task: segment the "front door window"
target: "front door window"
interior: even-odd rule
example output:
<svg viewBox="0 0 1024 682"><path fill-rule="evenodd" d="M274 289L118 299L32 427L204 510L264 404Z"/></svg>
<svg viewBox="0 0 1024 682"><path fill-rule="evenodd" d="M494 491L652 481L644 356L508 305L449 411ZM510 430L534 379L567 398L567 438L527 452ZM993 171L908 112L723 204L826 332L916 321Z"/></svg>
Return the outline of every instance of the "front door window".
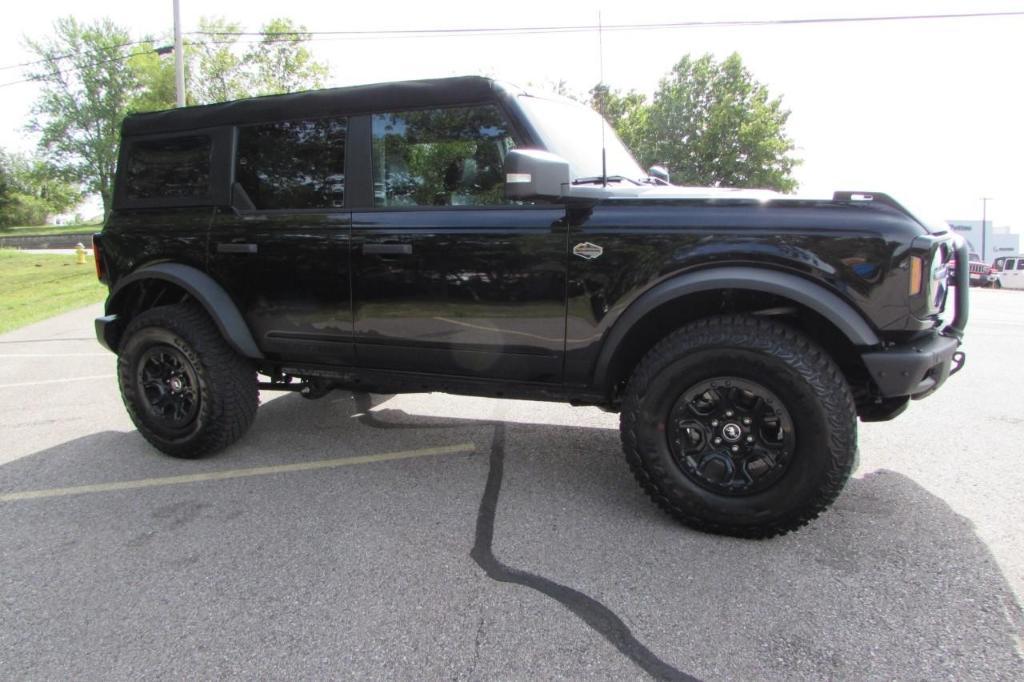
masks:
<svg viewBox="0 0 1024 682"><path fill-rule="evenodd" d="M503 164L507 152L515 146L510 129L495 106L476 106L378 114L372 118L374 203L376 207L445 206L485 206L505 204Z"/></svg>

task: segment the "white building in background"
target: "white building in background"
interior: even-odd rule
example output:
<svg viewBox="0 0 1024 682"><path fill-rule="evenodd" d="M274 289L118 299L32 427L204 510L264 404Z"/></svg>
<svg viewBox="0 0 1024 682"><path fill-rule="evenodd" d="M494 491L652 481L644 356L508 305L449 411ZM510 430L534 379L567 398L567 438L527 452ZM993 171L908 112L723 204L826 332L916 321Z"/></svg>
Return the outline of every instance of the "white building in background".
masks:
<svg viewBox="0 0 1024 682"><path fill-rule="evenodd" d="M1020 235L1014 233L1006 226L994 227L991 220L986 220L983 233L981 220L965 220L951 219L947 221L954 230L965 238L970 243L970 251L979 255L984 262L990 263L1000 256L1020 254Z"/></svg>

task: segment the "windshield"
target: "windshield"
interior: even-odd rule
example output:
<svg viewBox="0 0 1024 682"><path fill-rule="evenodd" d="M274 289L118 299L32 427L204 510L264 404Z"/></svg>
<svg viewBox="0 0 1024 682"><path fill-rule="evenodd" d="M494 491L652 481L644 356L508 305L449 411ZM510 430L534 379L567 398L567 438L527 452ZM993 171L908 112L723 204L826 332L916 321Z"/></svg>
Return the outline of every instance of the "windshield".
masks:
<svg viewBox="0 0 1024 682"><path fill-rule="evenodd" d="M602 176L601 147L603 126L607 163L607 175L639 180L647 177L613 130L598 113L587 107L568 100L519 95L518 102L539 135L545 149L569 161L572 179Z"/></svg>

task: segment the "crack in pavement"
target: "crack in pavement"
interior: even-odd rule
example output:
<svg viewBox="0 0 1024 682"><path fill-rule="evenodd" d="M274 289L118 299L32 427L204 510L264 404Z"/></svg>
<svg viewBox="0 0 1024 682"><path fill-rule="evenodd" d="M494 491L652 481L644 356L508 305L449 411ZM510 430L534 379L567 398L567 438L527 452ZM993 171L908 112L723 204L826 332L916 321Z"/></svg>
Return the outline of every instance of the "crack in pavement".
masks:
<svg viewBox="0 0 1024 682"><path fill-rule="evenodd" d="M493 552L494 527L498 500L503 477L505 452L505 423L495 423L490 458L490 469L478 513L475 542L470 555L489 577L497 581L516 584L536 590L560 603L602 636L620 652L649 674L657 679L697 682L698 678L688 675L660 659L634 636L629 627L609 608L586 594L538 575L507 566L497 559Z"/></svg>
<svg viewBox="0 0 1024 682"><path fill-rule="evenodd" d="M493 429L488 475L478 512L474 544L469 555L485 572L488 577L496 581L517 584L537 591L560 603L600 635L639 667L656 679L691 682L701 682L697 678L683 672L658 657L634 636L631 630L611 609L588 595L539 575L505 565L494 556L493 547L496 512L504 471L506 423L499 419L481 421L474 425L490 425ZM389 422L377 419L371 411L372 404L368 393L355 393L359 422L367 427L382 429L424 428L420 425ZM480 620L475 644L474 669L479 655ZM459 424L432 424L425 428L456 428Z"/></svg>

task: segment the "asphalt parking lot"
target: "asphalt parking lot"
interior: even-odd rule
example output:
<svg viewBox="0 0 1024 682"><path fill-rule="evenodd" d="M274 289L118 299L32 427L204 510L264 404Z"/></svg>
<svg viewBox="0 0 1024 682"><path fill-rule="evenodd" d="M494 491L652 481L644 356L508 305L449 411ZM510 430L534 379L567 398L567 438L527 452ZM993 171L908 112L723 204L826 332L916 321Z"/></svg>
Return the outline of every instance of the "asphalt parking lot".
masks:
<svg viewBox="0 0 1024 682"><path fill-rule="evenodd" d="M861 425L859 468L832 510L803 531L761 543L703 535L674 524L643 497L621 457L616 415L562 405L433 395L369 396L336 392L315 403L294 395L265 394L255 426L239 444L211 459L179 462L157 453L131 427L116 389L113 358L92 339L93 307L0 336L0 675L7 679L168 678L299 678L510 679L541 678L754 680L885 679L1022 679L1024 439L1024 292L973 290L966 368L934 396L914 405L896 422Z"/></svg>

